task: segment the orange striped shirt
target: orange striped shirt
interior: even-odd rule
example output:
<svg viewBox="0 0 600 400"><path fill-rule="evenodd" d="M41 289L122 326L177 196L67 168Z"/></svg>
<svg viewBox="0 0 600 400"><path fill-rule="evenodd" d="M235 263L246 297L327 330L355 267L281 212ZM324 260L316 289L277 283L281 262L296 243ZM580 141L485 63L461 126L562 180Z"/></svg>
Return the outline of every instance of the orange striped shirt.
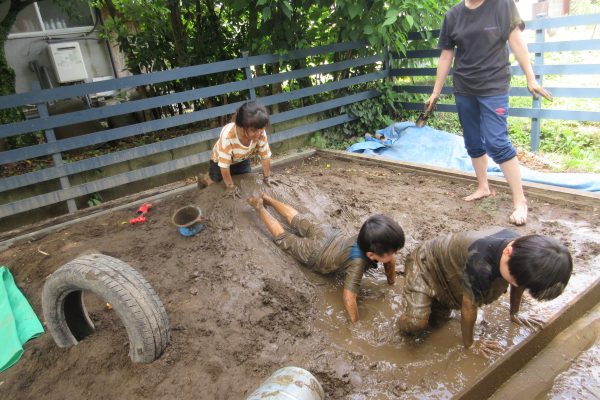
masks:
<svg viewBox="0 0 600 400"><path fill-rule="evenodd" d="M271 153L265 129L256 141L252 141L248 146L244 146L240 141L237 135L235 124L232 122L223 127L218 140L213 147L211 158L212 161L217 163L220 168L229 168L231 164L238 163L245 160L257 152L261 159L267 159L271 157Z"/></svg>

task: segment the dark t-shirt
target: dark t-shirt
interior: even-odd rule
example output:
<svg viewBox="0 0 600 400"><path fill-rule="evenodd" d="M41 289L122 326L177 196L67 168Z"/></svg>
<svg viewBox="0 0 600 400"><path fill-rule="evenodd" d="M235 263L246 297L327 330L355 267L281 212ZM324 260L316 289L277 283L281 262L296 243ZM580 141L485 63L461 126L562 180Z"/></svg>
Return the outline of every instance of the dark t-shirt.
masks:
<svg viewBox="0 0 600 400"><path fill-rule="evenodd" d="M511 74L509 60L509 53L507 41L511 32L518 26L523 31L524 25L513 0L485 0L480 6L474 9L467 8L463 0L446 13L442 26L438 43L438 49L455 49L454 73L453 77L454 93L463 95L484 96L491 96L504 94L508 92Z"/></svg>

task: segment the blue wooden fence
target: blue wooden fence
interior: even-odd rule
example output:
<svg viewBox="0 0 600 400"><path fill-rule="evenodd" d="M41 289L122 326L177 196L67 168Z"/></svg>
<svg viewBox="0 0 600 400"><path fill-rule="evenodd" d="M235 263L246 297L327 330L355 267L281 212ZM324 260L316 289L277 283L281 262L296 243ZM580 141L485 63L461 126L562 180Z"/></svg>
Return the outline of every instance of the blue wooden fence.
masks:
<svg viewBox="0 0 600 400"><path fill-rule="evenodd" d="M198 130L182 136L69 163L64 163L63 154L76 149L197 123L232 114L243 101L217 106L56 141L54 130L60 127L194 101L216 96L245 92L247 99L255 99L269 106L345 89L343 96L329 96L327 100L272 115L273 125L303 117L330 114L325 118L277 132L269 137L272 144L354 120L354 116L339 112L339 107L379 96L377 91L360 89L363 84L395 76L435 76L435 68L389 68L403 58L396 54L382 55L370 53L365 43L356 42L324 46L294 51L281 55L242 56L236 59L117 79L49 89L34 88L31 92L0 97L0 110L32 105L37 108L37 118L0 126L0 139L33 132L44 131L45 143L0 152L0 166L34 158L52 156L52 167L0 179L0 220L21 213L65 202L70 213L76 210L76 199L106 190L207 162L210 156L210 150L158 162L72 186L73 177L79 174L150 156L160 161L160 155L218 138L220 128ZM49 116L47 103L114 90L148 86L236 70L244 71L245 79L221 84L79 111ZM600 40L544 43L543 30L551 28L600 23L600 15L583 16L531 21L525 26L538 32L536 43L530 45L530 51L536 54L534 69L540 80L544 74L600 74L600 64L586 65L543 65L543 53L557 51L600 50ZM334 53L345 54L350 51L355 55L341 61L261 76L252 76L251 67L297 60ZM600 112L541 109L538 102L529 109L511 109L511 115L531 118L534 122L544 118L600 121ZM341 79L257 98L256 89L277 83L341 72L345 74ZM599 98L600 88L549 88L556 97ZM20 195L20 191L50 181L56 181L59 188L31 196ZM407 59L435 58L440 54L437 50L408 51ZM429 94L432 87L412 85L397 88L405 92ZM511 88L510 96L530 96L525 88ZM533 125L532 146L536 148L539 138L539 124ZM438 105L439 111L456 112L455 105ZM405 103L408 110L420 110L423 104ZM421 40L421 34L411 34L410 40ZM445 87L443 93L451 93L451 88ZM517 66L512 72L522 73Z"/></svg>
<svg viewBox="0 0 600 400"><path fill-rule="evenodd" d="M593 14L527 21L525 25L527 30L536 30L535 43L528 44L529 51L534 55L533 69L538 81L543 84L543 75L600 75L600 64L550 65L544 65L544 54L549 52L600 50L600 39L584 39L576 41L545 42L545 32L549 29L585 25L600 25L600 14ZM541 100L534 100L531 108L510 108L510 116L531 118L532 122L531 137L531 146L534 151L539 150L540 136L540 120L545 119L552 119L586 121L600 121L600 111L588 111L541 109ZM600 98L600 87L577 88L567 87L549 87L548 89L555 97L578 98ZM405 57L396 53L390 53L391 63L400 63L404 60L430 59L439 57L440 51L436 49L408 51ZM397 68L391 67L390 72L390 77L405 77L436 76L436 68ZM409 93L430 94L432 89L429 85L403 85L397 87L397 90ZM509 92L509 96L527 97L531 96L526 87L512 87ZM436 110L444 112L456 112L456 106L452 104L439 104ZM406 102L405 108L411 110L423 110L423 104ZM513 66L512 71L513 75L524 75L519 66ZM415 40L421 40L422 36L418 34L411 34L408 39ZM442 94L452 94L452 88L447 86L443 88ZM434 31L432 37L437 37L440 31Z"/></svg>
<svg viewBox="0 0 600 400"><path fill-rule="evenodd" d="M255 88L291 80L333 73L345 72L347 77L321 84L257 98L259 102L267 106L346 89L344 96L272 115L271 124L276 125L282 122L329 111L333 114L342 106L379 96L378 92L371 89L348 94L348 89L366 83L379 80L387 76L381 56L377 54L357 56L342 61L262 76L252 76L250 66L278 63L333 53L369 53L364 42L331 45L294 51L281 55L242 56L236 59L123 78L43 90L36 88L31 92L0 97L0 110L35 104L40 118L32 119L0 126L0 139L31 132L44 131L45 143L0 152L0 165L51 155L54 166L40 170L0 179L0 193L59 179L61 189L0 204L0 219L16 214L67 201L69 212L76 211L76 198L203 163L209 161L210 151L198 153L72 186L68 177L84 172L189 146L217 138L221 128L207 129L166 140L70 163L64 163L62 153L67 151L199 122L232 114L245 100L173 116L56 141L54 132L55 128L217 96L246 91L248 99L257 99ZM150 85L223 72L233 70L246 71L243 80L100 107L57 115L48 115L47 102L114 90ZM275 143L351 121L355 117L338 111L337 115L278 132L270 136L270 142ZM368 67L373 72L361 73L359 67Z"/></svg>

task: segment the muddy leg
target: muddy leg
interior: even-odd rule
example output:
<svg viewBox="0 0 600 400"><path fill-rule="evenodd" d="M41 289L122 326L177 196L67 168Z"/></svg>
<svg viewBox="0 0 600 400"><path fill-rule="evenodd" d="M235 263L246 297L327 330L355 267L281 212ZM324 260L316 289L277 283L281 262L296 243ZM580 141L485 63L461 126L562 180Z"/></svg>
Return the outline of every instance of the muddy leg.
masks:
<svg viewBox="0 0 600 400"><path fill-rule="evenodd" d="M292 221L292 219L299 213L294 208L267 195L263 193L261 201L262 199L265 204L270 205L281 215L285 218L289 225Z"/></svg>
<svg viewBox="0 0 600 400"><path fill-rule="evenodd" d="M285 232L284 228L281 225L264 207L262 198L251 197L246 200L258 213L261 220L266 226L270 232L274 237L278 237Z"/></svg>

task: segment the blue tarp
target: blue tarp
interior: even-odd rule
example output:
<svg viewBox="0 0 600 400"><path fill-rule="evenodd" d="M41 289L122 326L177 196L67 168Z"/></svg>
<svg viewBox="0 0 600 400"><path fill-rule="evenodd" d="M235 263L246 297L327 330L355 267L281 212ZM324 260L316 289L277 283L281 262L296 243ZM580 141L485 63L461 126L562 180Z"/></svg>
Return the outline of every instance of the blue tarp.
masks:
<svg viewBox="0 0 600 400"><path fill-rule="evenodd" d="M436 130L427 126L418 129L413 122L400 122L376 132L388 138L383 144L379 139L371 138L363 142L355 143L346 150L352 152L380 156L396 160L418 163L470 172L474 172L470 158L465 149L462 137L443 131ZM521 165L522 180L594 192L600 191L600 174L582 173L548 173L535 171ZM490 159L488 169L488 175L502 175L499 166Z"/></svg>

